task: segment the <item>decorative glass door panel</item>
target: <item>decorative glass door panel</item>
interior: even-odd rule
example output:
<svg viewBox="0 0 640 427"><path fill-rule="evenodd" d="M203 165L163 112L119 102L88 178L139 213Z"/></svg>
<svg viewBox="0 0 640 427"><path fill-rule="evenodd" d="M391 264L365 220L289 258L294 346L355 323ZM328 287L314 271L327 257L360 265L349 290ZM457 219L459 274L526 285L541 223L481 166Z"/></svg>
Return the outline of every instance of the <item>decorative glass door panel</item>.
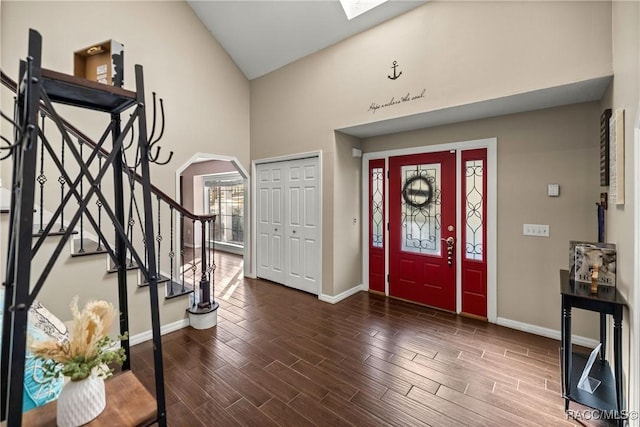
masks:
<svg viewBox="0 0 640 427"><path fill-rule="evenodd" d="M402 237L401 242L403 251L437 256L441 256L441 211L440 188L441 183L440 164L434 164L402 165L401 170L400 190L402 195L401 204Z"/></svg>
<svg viewBox="0 0 640 427"><path fill-rule="evenodd" d="M369 162L369 222L370 226L369 241L369 289L381 293L385 292L385 240L385 180L386 172L384 159L376 159Z"/></svg>
<svg viewBox="0 0 640 427"><path fill-rule="evenodd" d="M442 152L393 157L389 158L389 269L389 295L452 311L456 311L456 259L455 255L456 219L456 152Z"/></svg>
<svg viewBox="0 0 640 427"><path fill-rule="evenodd" d="M487 314L487 288L486 235L486 219L487 215L486 192L487 185L486 166L487 158L485 149L463 151L461 156L462 217L463 223L462 238L464 243L461 264L462 312L485 318Z"/></svg>

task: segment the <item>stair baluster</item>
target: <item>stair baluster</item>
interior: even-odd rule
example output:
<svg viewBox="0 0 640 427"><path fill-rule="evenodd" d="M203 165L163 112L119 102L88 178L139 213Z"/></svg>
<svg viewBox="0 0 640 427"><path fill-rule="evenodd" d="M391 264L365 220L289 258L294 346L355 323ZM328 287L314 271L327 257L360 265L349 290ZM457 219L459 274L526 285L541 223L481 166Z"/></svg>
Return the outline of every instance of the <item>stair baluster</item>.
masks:
<svg viewBox="0 0 640 427"><path fill-rule="evenodd" d="M98 208L98 228L101 229L101 224L102 206L103 206L101 201L98 197L96 200L96 204ZM103 250L102 243L102 239L100 233L98 233L98 240L97 244L96 251L99 252ZM103 158L101 154L98 154L98 160L99 170L103 169L102 168L102 162ZM101 182L98 182L98 188L100 191L101 187Z"/></svg>
<svg viewBox="0 0 640 427"><path fill-rule="evenodd" d="M128 217L127 224L127 238L132 241L133 228L135 224L135 220L133 217L134 193L135 190L134 185L135 185L130 179L130 196ZM128 258L128 267L132 267L132 259L130 255ZM145 253L146 255L146 241L143 233L142 241L145 248ZM146 269L147 264L147 260L145 255L145 261L144 265ZM128 249L126 253L129 253Z"/></svg>
<svg viewBox="0 0 640 427"><path fill-rule="evenodd" d="M60 203L62 206L65 196L65 187L66 181L63 175L64 174L60 174L58 181L60 185ZM64 137L61 137L61 163L64 170L65 163L65 141ZM60 227L59 232L65 232L64 219L64 208L60 215Z"/></svg>
<svg viewBox="0 0 640 427"><path fill-rule="evenodd" d="M80 229L79 233L80 243L80 247L78 251L79 254L85 253L84 244L84 216L85 214L83 210L80 216L79 223L80 221ZM82 160L83 158L83 150L84 142L79 137L78 141L79 147L79 155ZM84 178L83 176L80 180L79 186L80 198L83 199L84 195L83 188Z"/></svg>
<svg viewBox="0 0 640 427"><path fill-rule="evenodd" d="M41 234L44 230L43 218L44 214L44 186L47 180L47 179L44 173L44 154L45 150L44 143L40 138L41 145L40 156L40 169L39 174L36 179L39 185L39 227L38 233ZM43 112L40 113L41 121L41 129L44 133L45 125L45 116Z"/></svg>
<svg viewBox="0 0 640 427"><path fill-rule="evenodd" d="M185 292L185 252L184 229L184 225L185 217L184 213L180 213L180 223L181 227L180 232L180 249L181 261L180 265L181 275L181 279L182 287L181 292Z"/></svg>
<svg viewBox="0 0 640 427"><path fill-rule="evenodd" d="M170 264L169 287L168 296L173 296L174 294L173 286L174 282L174 259L175 255L174 248L174 209L171 205L169 206L170 212L170 250L169 254Z"/></svg>
<svg viewBox="0 0 640 427"><path fill-rule="evenodd" d="M157 233L156 237L157 245L157 274L159 279L162 279L161 272L161 243L162 239L161 228L161 200L159 196L157 196L157 207L158 205L157 214Z"/></svg>
<svg viewBox="0 0 640 427"><path fill-rule="evenodd" d="M215 283L214 278L214 274L216 267L214 256L215 255L214 248L214 232L215 220L210 218L209 223L209 242L211 242L211 246L208 252L209 254L208 272L209 282L211 287L211 291L212 295L215 295L214 288Z"/></svg>
<svg viewBox="0 0 640 427"><path fill-rule="evenodd" d="M191 275L192 283L195 290L196 284L196 274L197 270L196 257L195 232L195 226L196 220L192 218L192 226L191 230L192 240L192 252ZM197 295L195 295L194 302L197 298Z"/></svg>

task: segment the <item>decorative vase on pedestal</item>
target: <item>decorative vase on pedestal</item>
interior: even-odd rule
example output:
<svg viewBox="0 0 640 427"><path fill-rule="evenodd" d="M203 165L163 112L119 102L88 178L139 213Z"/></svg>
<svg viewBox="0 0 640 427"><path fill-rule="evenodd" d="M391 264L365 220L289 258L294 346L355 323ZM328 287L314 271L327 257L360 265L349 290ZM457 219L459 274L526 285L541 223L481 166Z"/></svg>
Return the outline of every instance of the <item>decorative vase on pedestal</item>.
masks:
<svg viewBox="0 0 640 427"><path fill-rule="evenodd" d="M77 427L86 424L98 416L105 408L106 404L104 378L92 374L83 380L75 381L70 381L65 384L60 393L57 403L57 423L58 427Z"/></svg>

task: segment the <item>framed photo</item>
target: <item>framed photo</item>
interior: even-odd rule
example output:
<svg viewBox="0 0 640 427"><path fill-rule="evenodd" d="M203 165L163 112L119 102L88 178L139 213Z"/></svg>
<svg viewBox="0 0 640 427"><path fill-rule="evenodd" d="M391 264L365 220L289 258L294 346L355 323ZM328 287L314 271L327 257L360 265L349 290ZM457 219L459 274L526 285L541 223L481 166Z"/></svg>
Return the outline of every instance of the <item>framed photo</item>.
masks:
<svg viewBox="0 0 640 427"><path fill-rule="evenodd" d="M598 285L616 287L616 262L617 254L615 244L572 241L570 243L570 277L577 282L591 283L592 274L596 266L598 267Z"/></svg>
<svg viewBox="0 0 640 427"><path fill-rule="evenodd" d="M625 202L625 190L624 179L625 169L624 165L625 161L625 156L624 119L624 109L616 109L609 120L609 133L610 137L609 158L610 171L609 194L611 198L611 202L622 206Z"/></svg>

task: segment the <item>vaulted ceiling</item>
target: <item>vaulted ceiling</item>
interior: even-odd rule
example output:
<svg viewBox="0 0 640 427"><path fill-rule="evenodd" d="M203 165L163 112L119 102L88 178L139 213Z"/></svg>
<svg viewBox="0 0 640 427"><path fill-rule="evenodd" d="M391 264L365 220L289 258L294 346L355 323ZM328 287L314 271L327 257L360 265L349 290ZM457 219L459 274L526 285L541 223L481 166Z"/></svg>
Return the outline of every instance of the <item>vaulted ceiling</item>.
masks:
<svg viewBox="0 0 640 427"><path fill-rule="evenodd" d="M374 26L426 3L426 0L391 0L349 21L338 0L290 0L286 1L264 0L246 1L240 0L226 1L222 0L208 1L187 0L189 4L199 18L228 53L248 79L254 79Z"/></svg>

